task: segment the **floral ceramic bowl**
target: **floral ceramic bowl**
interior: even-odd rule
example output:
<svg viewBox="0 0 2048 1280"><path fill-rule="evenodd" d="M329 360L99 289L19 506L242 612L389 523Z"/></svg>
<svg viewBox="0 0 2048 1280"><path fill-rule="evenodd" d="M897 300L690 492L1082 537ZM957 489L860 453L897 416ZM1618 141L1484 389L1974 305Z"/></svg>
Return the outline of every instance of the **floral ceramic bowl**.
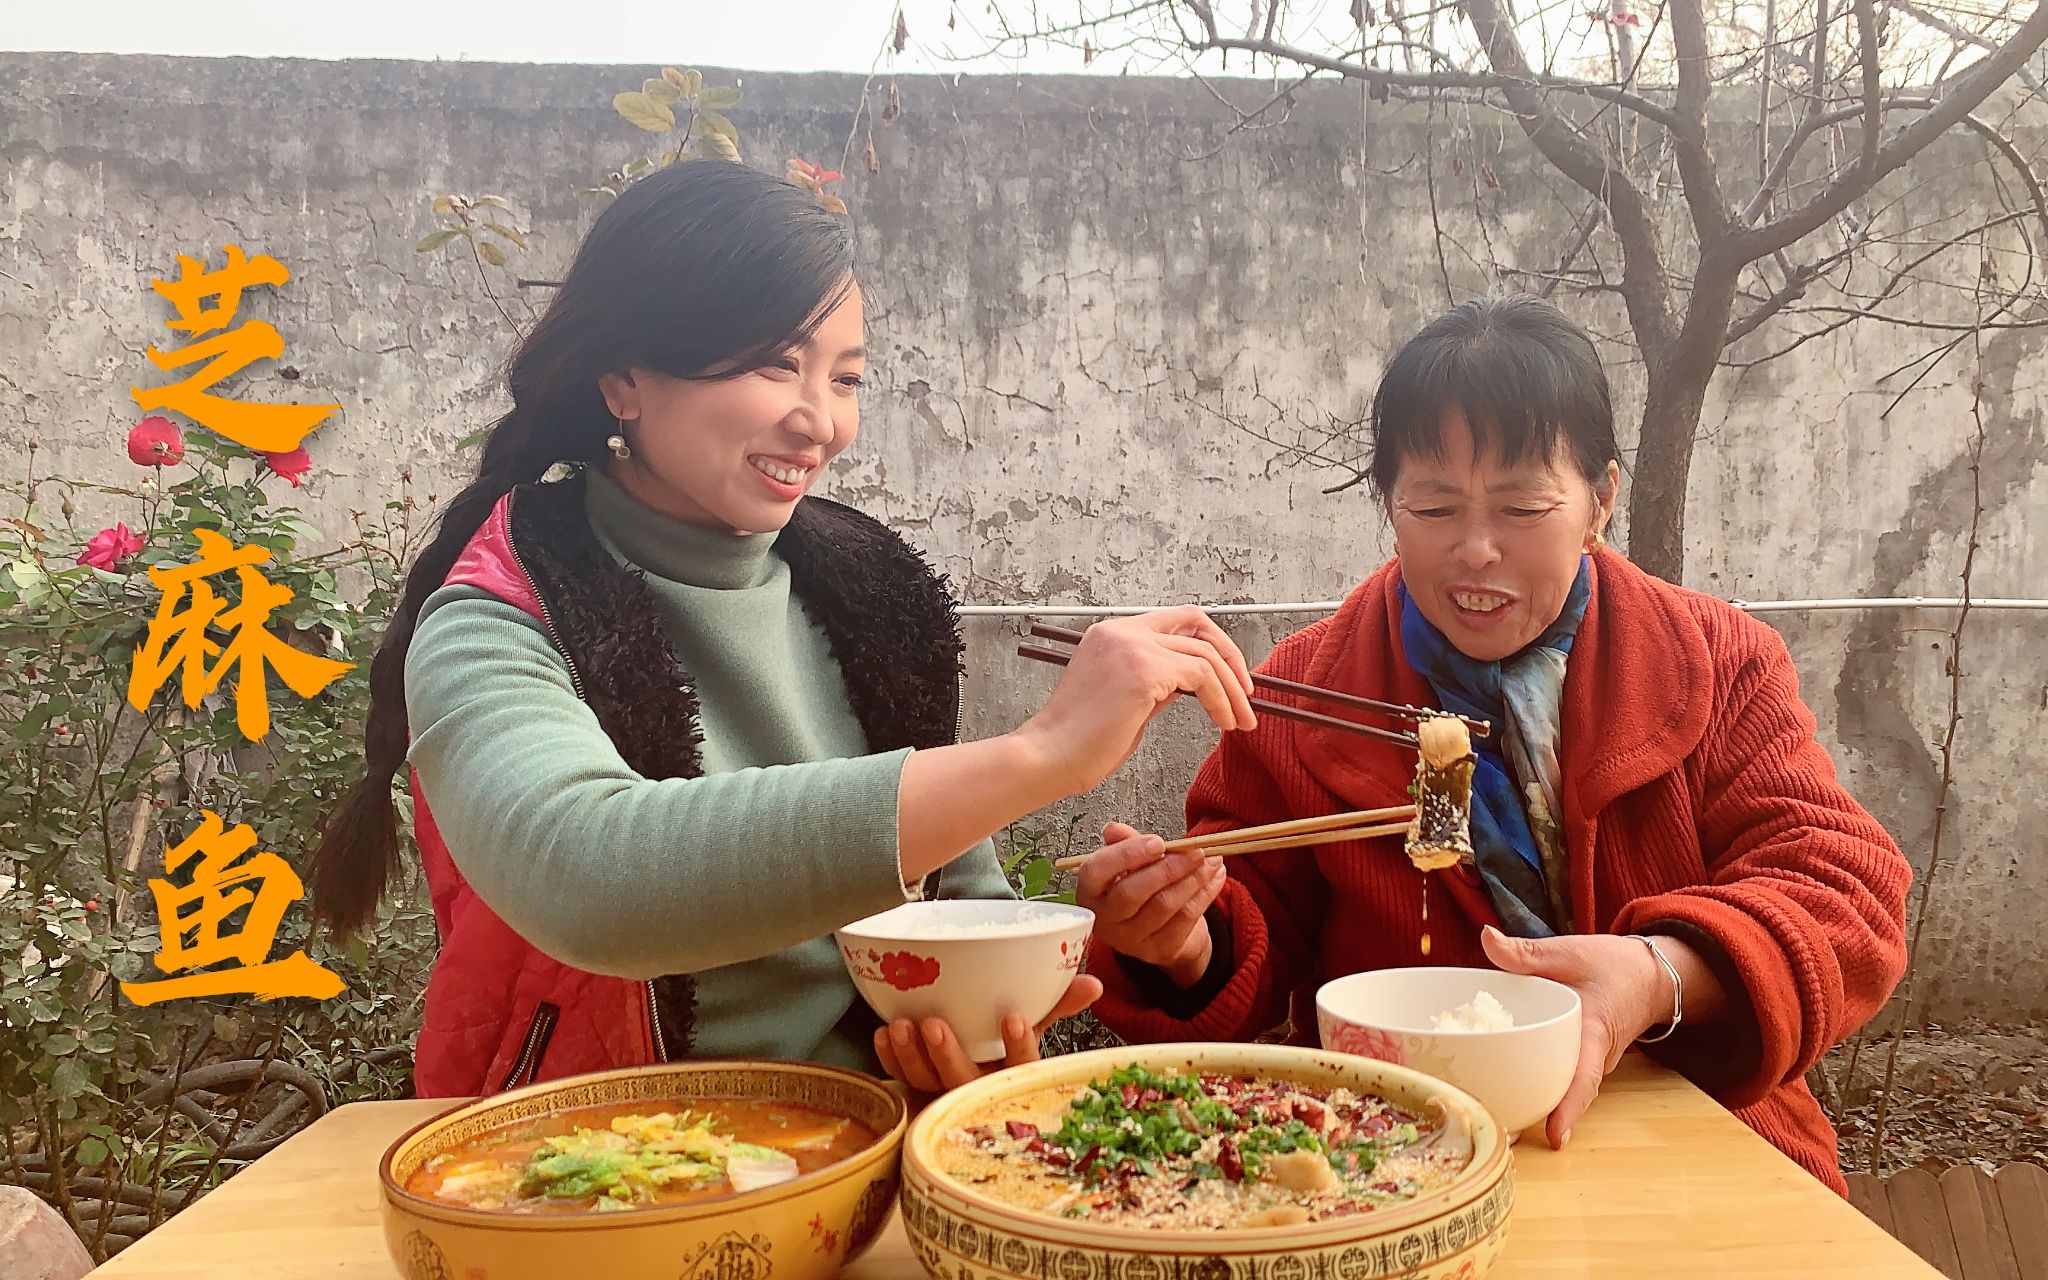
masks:
<svg viewBox="0 0 2048 1280"><path fill-rule="evenodd" d="M1325 1048L1404 1065L1440 1078L1479 1098L1512 1139L1547 1116L1567 1092L1579 1055L1581 1015L1579 996L1568 986L1544 978L1476 968L1416 967L1363 972L1332 980L1318 989L1317 1008L1320 1040ZM1466 1006L1484 991L1503 1008L1514 1025L1497 1030L1436 1030L1436 1018Z"/></svg>
<svg viewBox="0 0 2048 1280"><path fill-rule="evenodd" d="M859 992L883 1019L942 1017L949 1022L971 1059L984 1062L1003 1058L1002 1020L1014 1012L1034 1024L1050 1012L1081 967L1094 917L1087 909L1051 903L1008 900L951 900L908 903L838 929L835 938Z"/></svg>
<svg viewBox="0 0 2048 1280"><path fill-rule="evenodd" d="M918 1115L904 1144L902 1215L911 1248L934 1280L1473 1280L1487 1272L1502 1252L1514 1197L1509 1149L1498 1127L1472 1097L1414 1070L1386 1063L1294 1046L1246 1044L1169 1044L1101 1050L1052 1058L996 1073L944 1095ZM1253 1076L1373 1093L1412 1113L1440 1111L1472 1144L1461 1172L1435 1191L1367 1212L1295 1225L1217 1230L1146 1230L1051 1216L1015 1206L948 1174L944 1153L952 1133L1003 1102L1052 1087L1085 1083L1132 1063L1154 1070Z"/></svg>
<svg viewBox="0 0 2048 1280"><path fill-rule="evenodd" d="M411 1129L388 1149L379 1165L386 1244L404 1280L561 1280L565 1277L602 1276L610 1280L829 1280L874 1241L896 1196L907 1113L902 1098L884 1083L854 1072L817 1064L765 1061L686 1062L576 1076L500 1094L461 1106ZM781 1100L852 1118L881 1136L843 1160L775 1185L709 1200L620 1212L524 1214L460 1207L406 1191L407 1184L426 1161L504 1125L576 1108L644 1104L651 1109L675 1108L679 1100Z"/></svg>

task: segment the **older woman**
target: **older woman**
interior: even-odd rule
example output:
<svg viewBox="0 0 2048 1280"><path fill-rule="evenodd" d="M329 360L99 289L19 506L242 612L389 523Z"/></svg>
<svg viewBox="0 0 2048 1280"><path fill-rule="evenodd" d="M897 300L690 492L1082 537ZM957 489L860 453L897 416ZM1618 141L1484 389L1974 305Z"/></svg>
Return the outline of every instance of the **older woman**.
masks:
<svg viewBox="0 0 2048 1280"><path fill-rule="evenodd" d="M1476 745L1472 862L1435 874L1424 924L1425 880L1391 839L1221 860L1162 852L1160 838L1115 823L1079 875L1079 900L1099 913L1091 970L1106 982L1100 1018L1130 1040L1250 1038L1292 1016L1297 1038L1313 1035L1316 984L1350 972L1417 963L1481 964L1554 978L1577 989L1585 1011L1579 1070L1546 1130L1557 1147L1632 1043L1686 1074L1815 1175L1842 1191L1833 1133L1802 1075L1879 1009L1901 975L1908 864L1879 824L1838 784L1778 634L1722 602L1655 580L1603 545L1620 484L1608 386L1591 341L1553 307L1531 298L1467 302L1426 327L1390 363L1374 403L1372 481L1393 526L1397 556L1358 587L1337 614L1282 641L1261 670L1292 680L1487 718L1498 728ZM1415 757L1392 745L1266 716L1252 732L1229 734L1200 770L1186 801L1192 834L1406 801Z"/></svg>

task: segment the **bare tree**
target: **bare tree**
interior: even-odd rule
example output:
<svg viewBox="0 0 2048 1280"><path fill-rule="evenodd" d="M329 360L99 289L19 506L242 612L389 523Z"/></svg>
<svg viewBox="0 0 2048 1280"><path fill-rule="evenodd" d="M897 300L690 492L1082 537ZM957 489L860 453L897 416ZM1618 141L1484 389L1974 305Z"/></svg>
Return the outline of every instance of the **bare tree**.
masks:
<svg viewBox="0 0 2048 1280"><path fill-rule="evenodd" d="M1550 294L1561 287L1618 297L1643 368L1644 394L1628 519L1630 555L1645 568L1675 581L1683 575L1685 495L1705 397L1717 369L1751 366L1858 321L1913 326L1933 335L1931 351L1890 374L1918 379L1982 328L2048 323L2034 269L2037 232L2048 232L2042 184L2006 126L2040 87L2027 64L2048 36L2048 3L1978 9L1961 0L1672 0L1637 9L1630 0L1422 0L1351 0L1349 10L1277 0L994 0L997 44L1070 42L1090 60L1119 52L1173 63L1201 78L1241 68L1273 78L1259 103L1233 103L1243 86L1211 82L1236 134L1279 124L1305 83L1333 77L1360 84L1369 101L1420 100L1456 112L1505 111L1543 162L1580 194L1576 226L1557 260L1528 251L1497 271L1503 280ZM1991 165L1995 207L1913 220L1903 167L1952 134L1965 138L1961 164ZM1922 287L1972 304L1970 314L1937 318L1903 294ZM1983 288L1974 247L1965 266L1943 263L1950 247L1981 244L2002 236L1990 257L1993 287ZM1327 437L1308 459L1330 461ZM1433 212L1438 165L1429 164Z"/></svg>

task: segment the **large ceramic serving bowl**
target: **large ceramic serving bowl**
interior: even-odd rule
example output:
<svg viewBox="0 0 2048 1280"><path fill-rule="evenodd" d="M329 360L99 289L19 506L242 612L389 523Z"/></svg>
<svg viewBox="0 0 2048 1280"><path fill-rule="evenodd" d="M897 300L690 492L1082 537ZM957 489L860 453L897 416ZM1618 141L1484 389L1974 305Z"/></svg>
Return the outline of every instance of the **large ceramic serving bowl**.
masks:
<svg viewBox="0 0 2048 1280"><path fill-rule="evenodd" d="M1410 1067L1447 1081L1480 1099L1512 1140L1550 1114L1567 1091L1579 1058L1582 1011L1574 989L1549 979L1479 968L1414 967L1367 971L1334 979L1320 987L1317 997L1319 1038L1324 1048L1364 1055ZM1492 1031L1435 1030L1435 1016L1463 1005L1483 990L1495 997L1513 1020L1513 1027Z"/></svg>
<svg viewBox="0 0 2048 1280"><path fill-rule="evenodd" d="M1055 903L998 899L914 901L839 928L835 936L847 969L862 996L883 1020L941 1018L949 1023L970 1059L979 1062L1002 1060L1006 1049L1001 1030L1003 1018L1015 1013L1034 1026L1052 1010L1081 967L1095 916L1087 909Z"/></svg>
<svg viewBox="0 0 2048 1280"><path fill-rule="evenodd" d="M1472 1280L1488 1271L1503 1249L1513 1196L1510 1156L1502 1133L1476 1100L1438 1080L1396 1065L1318 1050L1277 1045L1170 1044L1102 1050L1053 1058L996 1073L941 1097L919 1115L904 1143L902 1210L912 1248L934 1280L1425 1280ZM1209 1231L1154 1231L1113 1227L1057 1218L1010 1206L947 1176L938 1157L942 1138L994 1103L1049 1087L1084 1083L1131 1062L1153 1069L1266 1076L1321 1087L1369 1091L1415 1113L1440 1105L1472 1134L1472 1156L1463 1172L1444 1188L1407 1203L1304 1225Z"/></svg>
<svg viewBox="0 0 2048 1280"><path fill-rule="evenodd" d="M563 1280L568 1276L617 1280L827 1280L874 1241L895 1197L907 1113L902 1098L881 1082L854 1072L812 1064L765 1061L704 1061L590 1074L532 1086L470 1103L415 1127L392 1144L379 1164L386 1243L405 1280ZM490 1129L564 1109L643 1103L660 1110L686 1099L785 1100L850 1117L881 1134L877 1142L844 1160L781 1184L738 1195L672 1206L603 1213L528 1215L460 1208L408 1193L403 1186L423 1162Z"/></svg>

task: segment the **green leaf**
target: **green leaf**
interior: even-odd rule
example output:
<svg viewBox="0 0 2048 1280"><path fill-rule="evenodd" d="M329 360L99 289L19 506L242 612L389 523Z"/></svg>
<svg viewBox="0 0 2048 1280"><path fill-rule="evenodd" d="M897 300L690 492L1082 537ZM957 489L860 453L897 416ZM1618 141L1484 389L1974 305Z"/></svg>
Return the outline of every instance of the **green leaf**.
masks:
<svg viewBox="0 0 2048 1280"><path fill-rule="evenodd" d="M486 221L484 224L489 230L510 241L524 251L528 247L525 239L518 231L495 221Z"/></svg>
<svg viewBox="0 0 2048 1280"><path fill-rule="evenodd" d="M613 100L614 107L625 120L646 131L660 133L674 129L676 122L675 115L667 104L656 100L641 92L627 92L616 95Z"/></svg>
<svg viewBox="0 0 2048 1280"><path fill-rule="evenodd" d="M689 82L684 73L673 67L663 67L661 74L663 79L677 88L687 91Z"/></svg>
<svg viewBox="0 0 2048 1280"><path fill-rule="evenodd" d="M703 78L701 72L693 69L681 73L681 87L685 96L695 97L703 88Z"/></svg>
<svg viewBox="0 0 2048 1280"><path fill-rule="evenodd" d="M644 80L641 92L653 100L666 104L673 104L682 97L682 91L680 87L661 77Z"/></svg>
<svg viewBox="0 0 2048 1280"><path fill-rule="evenodd" d="M94 1168L106 1161L110 1153L106 1143L98 1138L87 1138L78 1143L74 1153L76 1161L81 1167L89 1169Z"/></svg>
<svg viewBox="0 0 2048 1280"><path fill-rule="evenodd" d="M492 265L501 267L507 265L508 257L500 247L492 242L485 241L478 243L477 248L478 253L484 260Z"/></svg>
<svg viewBox="0 0 2048 1280"><path fill-rule="evenodd" d="M734 162L741 162L741 155L734 141L722 134L714 132L707 132L699 138L697 144L704 159L719 159Z"/></svg>
<svg viewBox="0 0 2048 1280"><path fill-rule="evenodd" d="M442 246L463 235L463 230L459 228L444 228L431 233L419 241L416 246L416 252L429 252Z"/></svg>
<svg viewBox="0 0 2048 1280"><path fill-rule="evenodd" d="M697 113L697 122L700 132L707 132L721 135L728 139L737 147L740 135L735 125L725 116L714 110L702 110Z"/></svg>
<svg viewBox="0 0 2048 1280"><path fill-rule="evenodd" d="M80 1059L73 1057L60 1063L51 1077L51 1091L59 1101L71 1100L93 1090L86 1067Z"/></svg>
<svg viewBox="0 0 2048 1280"><path fill-rule="evenodd" d="M508 210L512 207L503 197L495 195L484 195L474 200L477 206L488 206Z"/></svg>
<svg viewBox="0 0 2048 1280"><path fill-rule="evenodd" d="M457 451L465 451L482 443L487 437L489 433L489 428L484 428L470 433L459 439L454 446Z"/></svg>
<svg viewBox="0 0 2048 1280"><path fill-rule="evenodd" d="M739 105L743 98L742 90L735 86L714 86L703 89L696 97L696 104L703 109L720 110L729 109Z"/></svg>

